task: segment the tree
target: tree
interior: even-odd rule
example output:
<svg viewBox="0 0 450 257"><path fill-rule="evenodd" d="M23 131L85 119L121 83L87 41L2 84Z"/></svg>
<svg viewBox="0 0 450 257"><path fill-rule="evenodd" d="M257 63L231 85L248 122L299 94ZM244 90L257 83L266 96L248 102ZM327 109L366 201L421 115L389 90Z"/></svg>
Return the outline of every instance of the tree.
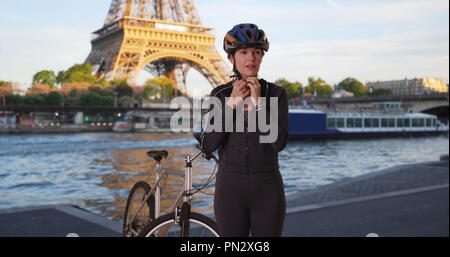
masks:
<svg viewBox="0 0 450 257"><path fill-rule="evenodd" d="M57 79L55 74L54 71L47 70L43 70L35 74L33 77L32 83L33 85L38 84L46 84L50 86L50 88L55 88L55 84L57 83Z"/></svg>
<svg viewBox="0 0 450 257"><path fill-rule="evenodd" d="M367 94L369 90L364 86L361 82L354 78L348 77L342 81L337 85L339 89L341 89L354 93L355 96L362 96Z"/></svg>
<svg viewBox="0 0 450 257"><path fill-rule="evenodd" d="M57 80L60 83L66 83L66 82L70 83L77 82L88 82L89 84L93 84L97 83L97 78L93 75L92 74L92 68L91 64L87 63L83 63L85 64L76 64L68 69L67 71L61 71L58 73Z"/></svg>
<svg viewBox="0 0 450 257"><path fill-rule="evenodd" d="M60 106L62 103L63 99L60 93L53 91L55 92L50 92L50 93L46 95L46 99L47 105L58 106Z"/></svg>
<svg viewBox="0 0 450 257"><path fill-rule="evenodd" d="M140 97L146 99L151 98L164 99L170 99L173 95L174 91L172 83L172 81L166 77L162 76L164 77L159 77L147 80L145 85L140 95Z"/></svg>
<svg viewBox="0 0 450 257"><path fill-rule="evenodd" d="M98 83L99 84L104 88L108 87L110 85L110 81L109 83L105 78L103 78L99 80Z"/></svg>
<svg viewBox="0 0 450 257"><path fill-rule="evenodd" d="M314 77L309 77L308 80L308 84L306 87L306 91L307 93L316 94L319 96L323 97L324 96L330 96L332 93L332 87L323 80L320 78L314 79Z"/></svg>
<svg viewBox="0 0 450 257"><path fill-rule="evenodd" d="M114 104L114 98L111 96L102 96L95 92L91 91L90 91L80 96L79 105L84 106L113 106Z"/></svg>
<svg viewBox="0 0 450 257"><path fill-rule="evenodd" d="M47 94L58 89L54 88L53 89L47 84L42 84L38 83L36 84L35 84L30 88L27 91L27 95L40 95Z"/></svg>
<svg viewBox="0 0 450 257"><path fill-rule="evenodd" d="M59 71L56 78L57 84L62 84L63 82L64 71Z"/></svg>
<svg viewBox="0 0 450 257"><path fill-rule="evenodd" d="M143 88L140 94L139 93L139 98L142 99L147 99L156 98L159 93L160 89L159 87L152 85L146 84Z"/></svg>
<svg viewBox="0 0 450 257"><path fill-rule="evenodd" d="M127 96L132 97L133 95L133 88L129 86L129 85L126 80L114 80L110 82L111 87L112 86L116 88L115 89L114 91L118 93L118 97Z"/></svg>
<svg viewBox="0 0 450 257"><path fill-rule="evenodd" d="M26 95L24 98L24 104L27 105L47 105L47 101L45 93L40 95Z"/></svg>
<svg viewBox="0 0 450 257"><path fill-rule="evenodd" d="M111 96L113 97L114 95L112 91L106 88L103 88L102 85L98 84L97 84L90 86L88 89L88 91L95 92L100 95L103 96Z"/></svg>
<svg viewBox="0 0 450 257"><path fill-rule="evenodd" d="M302 95L302 91L303 85L299 82L297 81L293 83L289 81L284 78L281 78L274 82L279 86L282 87L286 90L288 99L289 98L294 98L299 97Z"/></svg>
<svg viewBox="0 0 450 257"><path fill-rule="evenodd" d="M59 91L66 95L73 94L72 92L75 92L75 96L79 93L86 92L91 85L87 82L75 82L73 83L63 83L61 86L61 90Z"/></svg>
<svg viewBox="0 0 450 257"><path fill-rule="evenodd" d="M20 95L9 94L5 96L6 100L6 104L9 105L23 105L24 103L23 97Z"/></svg>
<svg viewBox="0 0 450 257"><path fill-rule="evenodd" d="M0 97L7 95L13 94L13 83L10 82L0 81Z"/></svg>

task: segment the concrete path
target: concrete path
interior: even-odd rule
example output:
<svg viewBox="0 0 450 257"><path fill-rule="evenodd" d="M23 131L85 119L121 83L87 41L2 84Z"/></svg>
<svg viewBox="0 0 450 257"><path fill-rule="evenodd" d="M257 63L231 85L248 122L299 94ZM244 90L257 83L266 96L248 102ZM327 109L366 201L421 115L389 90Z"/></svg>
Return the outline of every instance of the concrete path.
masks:
<svg viewBox="0 0 450 257"><path fill-rule="evenodd" d="M81 237L117 237L122 235L120 224L105 218L75 207L63 205L57 205L53 206L48 206L13 209L0 211L0 237L64 237L77 235Z"/></svg>
<svg viewBox="0 0 450 257"><path fill-rule="evenodd" d="M448 160L399 166L349 179L323 186L310 190L306 190L287 196L287 215L284 228L284 236L342 237L343 236L359 237L374 233L380 236L449 236L449 164Z"/></svg>
<svg viewBox="0 0 450 257"><path fill-rule="evenodd" d="M392 237L449 237L449 189L448 185L432 188L424 188L415 192L411 191L397 194L388 194L377 197L359 199L333 204L311 209L288 213L285 224L284 236L315 237L362 237L369 236Z"/></svg>

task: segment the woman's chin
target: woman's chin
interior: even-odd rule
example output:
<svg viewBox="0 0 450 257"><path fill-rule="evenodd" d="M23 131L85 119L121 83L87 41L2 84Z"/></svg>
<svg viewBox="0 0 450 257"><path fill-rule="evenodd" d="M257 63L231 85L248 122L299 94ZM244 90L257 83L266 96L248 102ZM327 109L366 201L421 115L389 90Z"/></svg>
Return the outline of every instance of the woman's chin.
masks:
<svg viewBox="0 0 450 257"><path fill-rule="evenodd" d="M258 73L253 72L251 73L241 73L242 77L245 78L253 77L257 77L257 75Z"/></svg>

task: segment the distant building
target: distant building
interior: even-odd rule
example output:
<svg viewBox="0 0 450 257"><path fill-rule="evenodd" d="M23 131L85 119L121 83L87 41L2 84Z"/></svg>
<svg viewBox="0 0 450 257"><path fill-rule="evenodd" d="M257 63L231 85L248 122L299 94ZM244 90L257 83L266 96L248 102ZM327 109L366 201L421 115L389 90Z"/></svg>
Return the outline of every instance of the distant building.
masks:
<svg viewBox="0 0 450 257"><path fill-rule="evenodd" d="M445 83L444 79L432 78L416 78L412 79L397 80L389 81L384 81L368 82L367 84L368 88L379 89L388 89L392 91L393 95L420 95L438 93L448 93L448 88Z"/></svg>

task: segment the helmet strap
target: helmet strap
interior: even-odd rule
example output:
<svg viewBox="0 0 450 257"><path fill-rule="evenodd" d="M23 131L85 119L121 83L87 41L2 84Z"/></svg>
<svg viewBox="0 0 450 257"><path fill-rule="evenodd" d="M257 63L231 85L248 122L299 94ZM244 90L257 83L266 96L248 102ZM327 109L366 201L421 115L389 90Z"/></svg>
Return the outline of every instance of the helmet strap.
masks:
<svg viewBox="0 0 450 257"><path fill-rule="evenodd" d="M241 80L242 78L242 76L238 70L235 63L236 63L235 56L236 51L232 54L234 62L233 67L233 69L234 75L233 75L229 77L234 80L238 79L236 80Z"/></svg>
<svg viewBox="0 0 450 257"><path fill-rule="evenodd" d="M229 77L235 80L238 79L236 80L240 80L242 79L242 75L240 73L237 69L236 65L234 63L233 68L234 75L233 75Z"/></svg>

